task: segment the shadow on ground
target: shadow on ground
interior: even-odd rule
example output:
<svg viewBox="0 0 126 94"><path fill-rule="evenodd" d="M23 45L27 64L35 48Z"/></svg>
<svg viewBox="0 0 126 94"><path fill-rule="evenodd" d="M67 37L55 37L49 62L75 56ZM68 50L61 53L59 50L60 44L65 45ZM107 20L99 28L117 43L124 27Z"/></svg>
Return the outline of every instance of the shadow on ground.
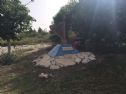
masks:
<svg viewBox="0 0 126 94"><path fill-rule="evenodd" d="M6 72L0 73L0 90L1 94L125 94L126 92L126 65L126 55L119 55L115 54L107 55L98 55L97 57L97 61L95 62L90 62L89 64L85 65L81 64L74 66L63 68L59 70L52 71L48 69L40 67L35 67L31 60L33 60L37 57L43 54L48 53L46 52L50 50L46 48L47 49L41 49L37 52L35 52L24 57L19 60L18 63L8 66L6 66L6 70L7 69L11 67L11 69L4 71ZM50 73L54 76L48 79L42 79L37 76L42 72L45 73Z"/></svg>

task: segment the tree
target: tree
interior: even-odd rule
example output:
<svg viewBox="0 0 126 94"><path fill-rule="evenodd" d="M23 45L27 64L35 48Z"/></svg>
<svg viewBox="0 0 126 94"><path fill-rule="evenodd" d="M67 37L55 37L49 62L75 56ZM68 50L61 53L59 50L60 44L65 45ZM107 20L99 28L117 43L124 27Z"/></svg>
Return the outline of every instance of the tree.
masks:
<svg viewBox="0 0 126 94"><path fill-rule="evenodd" d="M126 7L125 5L126 1L124 0L79 0L78 4L77 2L73 7L67 7L70 6L70 3L63 7L61 9L54 18L54 25L51 26L53 30L57 30L55 28L57 27L59 22L61 22L65 14L66 30L68 32L69 32L69 28L72 27L72 31L78 32L78 36L81 37L82 41L81 45L83 45L84 50L91 50L99 52L104 51L111 50L116 51L116 48L120 47L121 44L126 44L126 13L125 9Z"/></svg>
<svg viewBox="0 0 126 94"><path fill-rule="evenodd" d="M112 50L116 51L115 48L118 48L119 45L123 43L126 43L126 31L125 33L126 27L125 28L126 22L126 13L125 9L126 7L125 5L126 1L124 0L87 0L80 0L79 2L72 12L72 24L73 30L79 32L79 37L80 35L83 39L83 44L85 44L83 48L85 48L85 47L89 50L95 49L93 50L102 52L100 51ZM106 50L103 50L104 49Z"/></svg>
<svg viewBox="0 0 126 94"><path fill-rule="evenodd" d="M53 18L54 22L53 22L51 26L50 24L50 33L53 34L57 34L62 32L61 28L62 26L61 27L62 22L65 22L65 27L66 35L70 29L71 21L71 13L73 12L71 12L77 4L78 2L75 0L70 0L70 1L67 5L63 6L60 10ZM68 36L66 36L67 38L68 41Z"/></svg>
<svg viewBox="0 0 126 94"><path fill-rule="evenodd" d="M38 31L38 33L40 33L44 32L39 26Z"/></svg>
<svg viewBox="0 0 126 94"><path fill-rule="evenodd" d="M1 0L0 11L1 16L0 17L0 36L2 39L7 41L8 43L8 51L9 55L11 51L11 46L10 41L13 40L18 39L19 32L20 33L24 31L27 30L31 27L31 23L33 20L33 19L29 14L28 15L29 11L25 5L22 5L20 1L18 0Z"/></svg>

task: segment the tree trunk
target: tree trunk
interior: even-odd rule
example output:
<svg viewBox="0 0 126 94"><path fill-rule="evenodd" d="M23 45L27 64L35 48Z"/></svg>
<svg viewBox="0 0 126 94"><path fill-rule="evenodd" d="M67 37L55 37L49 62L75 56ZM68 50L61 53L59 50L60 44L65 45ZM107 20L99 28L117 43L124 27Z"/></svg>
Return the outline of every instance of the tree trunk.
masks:
<svg viewBox="0 0 126 94"><path fill-rule="evenodd" d="M10 40L7 40L8 45L7 46L8 50L8 54L12 53L11 52L11 45Z"/></svg>

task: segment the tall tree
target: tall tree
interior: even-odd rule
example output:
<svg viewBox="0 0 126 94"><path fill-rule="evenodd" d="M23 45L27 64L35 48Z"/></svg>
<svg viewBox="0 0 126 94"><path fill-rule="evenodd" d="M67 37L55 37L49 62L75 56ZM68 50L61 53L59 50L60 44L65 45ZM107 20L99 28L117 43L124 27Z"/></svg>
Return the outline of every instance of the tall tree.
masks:
<svg viewBox="0 0 126 94"><path fill-rule="evenodd" d="M87 49L93 49L97 50L98 48L101 52L102 51L104 50L102 49L111 50L115 48L118 47L119 44L123 42L124 43L126 43L126 31L125 33L126 27L125 28L126 22L126 10L125 12L126 5L125 7L126 1L124 0L80 0L77 6L72 13L72 26L74 30L80 33L80 35L83 39L83 41L85 45Z"/></svg>
<svg viewBox="0 0 126 94"><path fill-rule="evenodd" d="M38 31L38 33L40 33L44 32L39 26Z"/></svg>
<svg viewBox="0 0 126 94"><path fill-rule="evenodd" d="M62 21L62 19L64 16L65 14L66 20L65 19L66 25L66 30L68 33L70 26L72 26L72 31L74 31L78 32L79 37L81 37L83 41L82 42L84 43L82 43L84 47L82 48L88 48L86 49L92 50L92 49L96 51L103 51L103 49L110 50L117 47L122 44L126 44L126 10L125 12L126 5L125 7L126 1L124 0L79 0L78 4L77 2L73 7L67 7L70 6L70 3L62 8L61 9L54 18L54 26L50 26L53 30L57 30L54 28L59 25L57 23ZM74 0L70 0L72 1ZM70 11L67 11L68 10Z"/></svg>
<svg viewBox="0 0 126 94"><path fill-rule="evenodd" d="M25 5L22 5L20 1L18 0L0 0L1 1L0 10L0 15L1 13L0 20L0 36L2 39L7 41L8 43L8 53L12 52L11 51L11 49L10 40L14 40L18 38L19 33L24 31L30 28L31 27L31 23L33 20L33 19L29 14L28 15L29 11Z"/></svg>

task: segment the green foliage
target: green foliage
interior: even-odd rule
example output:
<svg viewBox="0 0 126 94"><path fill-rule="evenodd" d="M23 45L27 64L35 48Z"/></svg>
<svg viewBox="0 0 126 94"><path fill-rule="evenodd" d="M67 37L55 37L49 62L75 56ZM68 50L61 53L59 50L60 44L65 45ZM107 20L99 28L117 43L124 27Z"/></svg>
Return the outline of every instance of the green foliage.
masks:
<svg viewBox="0 0 126 94"><path fill-rule="evenodd" d="M109 1L102 1L90 0L86 1L84 0L80 0L80 1L77 6L72 13L73 17L72 18L72 24L73 30L79 32L79 36L83 38L83 44L85 44L83 48L85 48L85 50L91 50L97 52L107 51L108 52L115 52L120 49L119 45L123 43L125 43L125 37L126 33L125 32L126 28L125 27L126 23L124 15L126 15L126 12L124 11L125 7L124 2L125 4L125 0L117 1L119 0ZM98 3L102 5L101 6L99 5L98 4ZM102 16L102 20L101 18Z"/></svg>
<svg viewBox="0 0 126 94"><path fill-rule="evenodd" d="M0 4L0 36L2 39L7 41L8 47L8 54L10 54L11 50L11 46L10 42L11 40L15 40L18 39L19 35L19 33L24 32L22 31L30 29L31 25L31 23L33 20L33 19L29 14L28 15L29 11L25 5L22 5L20 1L18 0L2 0Z"/></svg>
<svg viewBox="0 0 126 94"><path fill-rule="evenodd" d="M61 23L61 22L65 21L66 22L65 25L65 30L68 32L66 32L67 34L70 29L71 21L71 10L72 12L75 6L76 8L77 2L78 4L77 0L70 0L70 1L67 5L63 6L60 10L53 18L54 22L53 22L51 26L50 24L50 33L53 34L59 34L59 32L63 30L59 29L62 28ZM67 35L66 37L68 39L69 39Z"/></svg>
<svg viewBox="0 0 126 94"><path fill-rule="evenodd" d="M39 26L38 31L38 33L42 33L46 31L42 30Z"/></svg>
<svg viewBox="0 0 126 94"><path fill-rule="evenodd" d="M0 63L4 65L11 64L15 62L16 60L16 55L15 54L11 54L5 53L6 54L2 54L0 57Z"/></svg>
<svg viewBox="0 0 126 94"><path fill-rule="evenodd" d="M31 21L33 21L33 19L29 14L28 15L29 11L24 5L23 6L19 0L3 0L1 1L2 3L0 7L0 14L3 14L0 17L0 37L4 40L17 39L17 35L21 32L25 30L29 29L30 25L31 25Z"/></svg>
<svg viewBox="0 0 126 94"><path fill-rule="evenodd" d="M47 32L42 31L44 32L25 32L21 33L20 38L22 39L19 41L17 41L17 43L21 43L22 41L23 44L27 44L38 43L49 42L48 37L49 39L49 33Z"/></svg>
<svg viewBox="0 0 126 94"><path fill-rule="evenodd" d="M70 2L66 5L62 7L61 8L57 14L55 15L53 19L54 19L54 22L55 24L58 23L63 20L63 17L69 15L67 14L71 14L70 13L77 4L78 2L75 1L77 0L74 0Z"/></svg>
<svg viewBox="0 0 126 94"><path fill-rule="evenodd" d="M53 43L57 44L61 42L61 38L57 35L53 35L55 34L51 35L49 38Z"/></svg>
<svg viewBox="0 0 126 94"><path fill-rule="evenodd" d="M20 45L24 45L33 44L42 43L46 43L50 42L49 37L50 36L48 32L40 32L42 33L34 32L22 32L19 37L20 39L21 40L16 40L12 41L14 40L11 41L11 45L15 45L13 46ZM7 46L7 41L5 41L1 39L0 40L0 46Z"/></svg>
<svg viewBox="0 0 126 94"><path fill-rule="evenodd" d="M67 5L63 6L60 10L53 18L54 22L52 26L54 26L55 30L54 28L54 31L58 32L57 29L57 25L58 27L59 23L63 21L65 17L66 25L66 30L69 31L69 28L71 20L71 10L72 12L75 6L76 8L76 6L78 2L75 1L77 0L72 0L74 1L69 2Z"/></svg>
<svg viewBox="0 0 126 94"><path fill-rule="evenodd" d="M120 45L126 43L126 21L126 14L125 7L126 9L125 3L126 1L124 0L117 0L111 1L113 0L108 1L100 0L79 0L78 4L77 2L73 7L67 7L72 5L70 3L62 8L61 9L54 18L54 24L55 28L62 20L61 20L64 16L65 14L66 29L67 33L69 33L69 29L72 25L72 31L78 32L78 36L82 38L81 46L83 50L85 50L99 52L105 51L109 52L118 50L116 49L120 50ZM56 31L55 29L54 31Z"/></svg>

